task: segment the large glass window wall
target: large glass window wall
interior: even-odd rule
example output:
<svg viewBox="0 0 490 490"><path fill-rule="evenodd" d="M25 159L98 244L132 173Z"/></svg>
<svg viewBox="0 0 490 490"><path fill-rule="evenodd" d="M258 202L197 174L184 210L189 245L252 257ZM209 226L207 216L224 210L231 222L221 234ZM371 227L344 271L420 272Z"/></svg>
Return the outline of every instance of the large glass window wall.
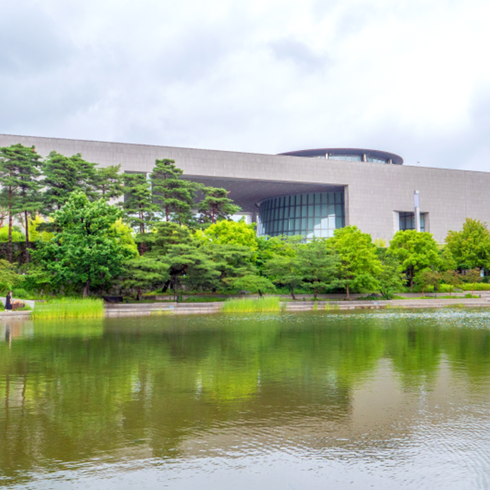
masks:
<svg viewBox="0 0 490 490"><path fill-rule="evenodd" d="M316 237L326 238L333 236L334 229L345 227L344 191L301 194L280 197L264 200L259 203L259 218L258 235L282 236L302 235L309 239Z"/></svg>

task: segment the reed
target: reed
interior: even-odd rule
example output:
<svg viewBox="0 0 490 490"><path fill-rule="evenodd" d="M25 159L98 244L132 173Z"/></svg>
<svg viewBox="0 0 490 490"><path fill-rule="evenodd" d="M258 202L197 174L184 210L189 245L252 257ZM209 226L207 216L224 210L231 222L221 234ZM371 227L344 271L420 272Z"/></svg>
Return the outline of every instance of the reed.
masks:
<svg viewBox="0 0 490 490"><path fill-rule="evenodd" d="M63 298L61 299L51 300L45 303L37 303L31 317L33 319L54 319L77 318L96 318L104 316L104 311L103 300L90 298L82 299Z"/></svg>
<svg viewBox="0 0 490 490"><path fill-rule="evenodd" d="M247 312L245 313L254 312L277 312L281 310L280 305L280 301L278 297L265 297L267 298L251 299L231 299L226 301L223 306L223 312L230 313Z"/></svg>

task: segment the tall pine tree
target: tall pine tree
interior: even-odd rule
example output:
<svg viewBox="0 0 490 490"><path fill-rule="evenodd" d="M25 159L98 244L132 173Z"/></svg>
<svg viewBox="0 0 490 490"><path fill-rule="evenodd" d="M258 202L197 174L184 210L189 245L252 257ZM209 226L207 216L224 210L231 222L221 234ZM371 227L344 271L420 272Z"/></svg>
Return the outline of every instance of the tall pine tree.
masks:
<svg viewBox="0 0 490 490"><path fill-rule="evenodd" d="M142 255L146 251L146 247L144 239L145 232L149 230L156 220L155 214L158 209L153 201L150 183L147 179L145 174L134 173L130 174L123 174L124 186L124 199L123 208L126 220L131 227L139 229L140 236L139 240L141 244L141 250Z"/></svg>
<svg viewBox="0 0 490 490"><path fill-rule="evenodd" d="M96 164L88 162L82 159L81 155L77 154L70 157L65 156L53 151L43 163L42 170L45 177L43 183L45 187L44 198L44 212L50 213L61 208L67 201L71 193L75 191L83 191L92 201L96 196L95 188L97 179Z"/></svg>
<svg viewBox="0 0 490 490"><path fill-rule="evenodd" d="M36 152L34 147L25 147L20 144L16 144L9 147L0 148L0 183L1 187L0 196L0 203L8 209L9 219L9 231L8 254L9 262L12 263L12 235L13 215L21 213L24 214L26 235L26 262L29 262L29 238L28 215L37 212L41 206L41 188L42 184L39 180L41 173L39 169L41 157Z"/></svg>
<svg viewBox="0 0 490 490"><path fill-rule="evenodd" d="M156 160L154 169L150 176L155 204L160 208L165 221L174 221L180 224L189 224L193 218L192 209L196 195L196 184L192 182L181 179L183 171L175 166L175 160L164 159L162 160Z"/></svg>
<svg viewBox="0 0 490 490"><path fill-rule="evenodd" d="M117 199L123 195L123 175L120 173L121 165L113 165L96 169L96 182L95 186L101 197L107 200Z"/></svg>
<svg viewBox="0 0 490 490"><path fill-rule="evenodd" d="M205 224L207 223L214 224L221 219L230 219L232 215L236 214L241 208L233 203L233 201L227 197L228 191L222 188L204 187L203 190L205 196L198 206L198 210L201 215L200 221Z"/></svg>

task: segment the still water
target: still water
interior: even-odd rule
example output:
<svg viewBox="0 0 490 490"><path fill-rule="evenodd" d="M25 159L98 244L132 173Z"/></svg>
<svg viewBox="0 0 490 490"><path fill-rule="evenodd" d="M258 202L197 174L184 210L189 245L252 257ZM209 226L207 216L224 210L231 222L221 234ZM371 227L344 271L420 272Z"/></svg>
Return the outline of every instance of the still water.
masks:
<svg viewBox="0 0 490 490"><path fill-rule="evenodd" d="M456 309L423 311L324 312L131 318L62 322L0 323L0 486L17 489L174 489L179 490L372 489L490 489L490 311Z"/></svg>

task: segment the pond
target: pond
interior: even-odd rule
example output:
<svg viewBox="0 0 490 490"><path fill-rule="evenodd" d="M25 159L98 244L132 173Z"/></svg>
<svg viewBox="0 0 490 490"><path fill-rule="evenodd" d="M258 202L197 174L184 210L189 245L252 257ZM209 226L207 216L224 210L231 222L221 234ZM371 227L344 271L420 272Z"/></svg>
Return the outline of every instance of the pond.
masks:
<svg viewBox="0 0 490 490"><path fill-rule="evenodd" d="M0 322L0 486L18 489L157 489L242 490L408 488L489 489L490 481L490 310L445 309L408 311L321 312L192 316L163 316L76 321Z"/></svg>

